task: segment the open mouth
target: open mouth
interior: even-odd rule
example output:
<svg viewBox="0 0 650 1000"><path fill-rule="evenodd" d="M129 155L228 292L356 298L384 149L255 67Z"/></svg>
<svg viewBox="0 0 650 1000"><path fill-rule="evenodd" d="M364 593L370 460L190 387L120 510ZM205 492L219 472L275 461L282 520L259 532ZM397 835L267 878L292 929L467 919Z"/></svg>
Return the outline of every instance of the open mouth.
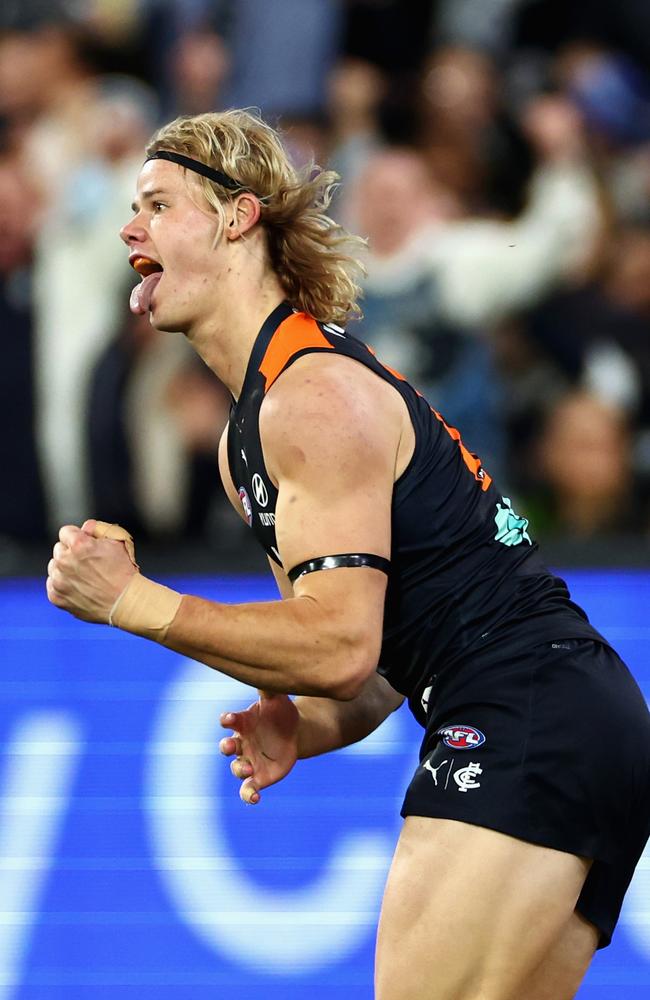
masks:
<svg viewBox="0 0 650 1000"><path fill-rule="evenodd" d="M130 258L130 264L138 274L142 277L142 281L131 291L130 306L132 312L137 315L144 315L152 310L152 297L155 289L163 273L163 265L152 259L139 254Z"/></svg>
<svg viewBox="0 0 650 1000"><path fill-rule="evenodd" d="M131 261L131 265L137 273L144 277L146 277L151 274L164 271L162 267L156 260L142 256L136 256Z"/></svg>

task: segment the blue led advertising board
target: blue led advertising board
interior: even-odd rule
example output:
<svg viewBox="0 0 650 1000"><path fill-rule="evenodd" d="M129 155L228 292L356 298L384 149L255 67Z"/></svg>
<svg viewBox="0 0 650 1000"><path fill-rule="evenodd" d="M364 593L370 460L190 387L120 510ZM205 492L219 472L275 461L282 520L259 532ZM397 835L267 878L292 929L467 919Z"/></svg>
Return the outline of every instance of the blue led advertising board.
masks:
<svg viewBox="0 0 650 1000"><path fill-rule="evenodd" d="M195 662L119 631L78 622L46 603L42 581L0 582L0 901L0 1000L217 1000L235 995L238 1000L371 1000L375 927L386 873L400 827L399 806L416 763L421 731L404 707L363 743L326 757L300 763L286 781L265 793L260 807L243 807L227 763L218 753L220 711L249 704L251 690ZM566 574L574 596L628 662L648 698L650 694L650 574L582 572ZM612 947L598 954L578 997L584 1000L650 996L650 852L638 867ZM274 598L274 582L257 578L198 578L168 581L179 589L228 602Z"/></svg>

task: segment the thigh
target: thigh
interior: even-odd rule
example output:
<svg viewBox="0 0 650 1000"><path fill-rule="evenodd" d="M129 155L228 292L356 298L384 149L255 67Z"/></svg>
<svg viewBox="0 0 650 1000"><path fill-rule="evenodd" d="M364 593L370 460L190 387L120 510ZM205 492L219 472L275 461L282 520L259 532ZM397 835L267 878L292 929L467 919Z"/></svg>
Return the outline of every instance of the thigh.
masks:
<svg viewBox="0 0 650 1000"><path fill-rule="evenodd" d="M599 930L576 911L562 929L560 935L540 964L528 978L520 995L527 1000L573 1000L598 946L600 935Z"/></svg>
<svg viewBox="0 0 650 1000"><path fill-rule="evenodd" d="M496 831L452 820L410 816L405 821L387 883L378 932L376 972L376 1000L514 1000L523 996L521 988L549 951L573 912L591 862L573 855L521 841Z"/></svg>

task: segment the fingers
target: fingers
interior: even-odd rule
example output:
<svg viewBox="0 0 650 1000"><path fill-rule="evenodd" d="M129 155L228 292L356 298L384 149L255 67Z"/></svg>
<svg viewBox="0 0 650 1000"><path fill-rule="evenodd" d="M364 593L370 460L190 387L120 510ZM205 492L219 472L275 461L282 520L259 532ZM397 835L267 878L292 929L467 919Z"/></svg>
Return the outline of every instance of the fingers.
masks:
<svg viewBox="0 0 650 1000"><path fill-rule="evenodd" d="M220 723L222 727L234 730L232 734L221 739L219 746L220 752L225 756L236 757L230 764L231 773L242 782L240 789L240 798L247 804L256 805L260 800L260 795L254 779L254 766L249 757L243 755L243 738L255 729L255 719L251 714L252 707L241 712L231 712L223 713L220 717Z"/></svg>
<svg viewBox="0 0 650 1000"><path fill-rule="evenodd" d="M66 585L65 566L66 566L65 557L69 554L71 550L70 546L62 541L58 541L54 546L52 558L48 561L47 572L48 580L52 587L61 595L65 590ZM74 526L65 526L60 533L73 544L78 543L77 539L80 533Z"/></svg>
<svg viewBox="0 0 650 1000"><path fill-rule="evenodd" d="M48 562L47 573L47 583L53 591L57 591L60 595L64 592L66 584L66 579L63 572L59 567L55 559L53 558Z"/></svg>
<svg viewBox="0 0 650 1000"><path fill-rule="evenodd" d="M53 560L60 560L69 550L68 546L59 541L55 545L53 549Z"/></svg>
<svg viewBox="0 0 650 1000"><path fill-rule="evenodd" d="M242 784L240 788L240 798L247 804L256 805L260 800L260 795L258 790L256 787L252 778L247 778Z"/></svg>
<svg viewBox="0 0 650 1000"><path fill-rule="evenodd" d="M230 763L231 774L241 780L252 777L254 770L250 759L244 756L240 756Z"/></svg>
<svg viewBox="0 0 650 1000"><path fill-rule="evenodd" d="M48 577L46 584L46 591L47 597L50 603L58 607L64 606L65 602L65 597L57 591L51 577Z"/></svg>
<svg viewBox="0 0 650 1000"><path fill-rule="evenodd" d="M94 519L88 519L81 525L81 531L94 537L95 535L95 527L98 522Z"/></svg>
<svg viewBox="0 0 650 1000"><path fill-rule="evenodd" d="M251 710L247 709L240 712L235 712L223 713L220 717L220 723L222 727L234 730L243 735L247 735L255 727L255 719L251 719L249 712Z"/></svg>
<svg viewBox="0 0 650 1000"><path fill-rule="evenodd" d="M59 532L59 541L69 549L82 534L81 530L76 525L64 525Z"/></svg>
<svg viewBox="0 0 650 1000"><path fill-rule="evenodd" d="M240 798L247 804L256 805L260 800L260 795L254 781L254 770L251 760L247 757L242 755L242 742L238 735L233 735L222 739L219 744L220 752L225 756L237 756L230 762L230 770L234 777L243 782L240 788Z"/></svg>
<svg viewBox="0 0 650 1000"><path fill-rule="evenodd" d="M241 755L241 741L235 737L226 737L220 741L220 751L228 757L236 753L239 755L230 764L230 770L234 777L242 781L240 792L240 797L246 804L257 804L261 798L254 781L254 768L249 758Z"/></svg>
<svg viewBox="0 0 650 1000"><path fill-rule="evenodd" d="M224 737L219 744L219 751L225 756L242 755L242 744L240 739L234 736L229 737Z"/></svg>

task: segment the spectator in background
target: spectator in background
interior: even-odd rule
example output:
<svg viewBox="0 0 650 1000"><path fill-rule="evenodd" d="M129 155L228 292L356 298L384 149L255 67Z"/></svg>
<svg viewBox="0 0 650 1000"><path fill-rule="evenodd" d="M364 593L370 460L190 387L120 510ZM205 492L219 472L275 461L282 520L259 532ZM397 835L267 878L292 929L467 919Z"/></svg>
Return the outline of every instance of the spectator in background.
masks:
<svg viewBox="0 0 650 1000"><path fill-rule="evenodd" d="M541 98L527 110L527 127L539 158L525 209L516 219L463 218L467 210L457 191L450 190L429 173L425 159L417 151L386 151L375 155L359 178L348 206L347 222L369 237L368 277L365 286L363 335L389 363L426 388L447 419L462 425L466 442L498 471L503 457L503 418L499 415L500 395L490 336L493 327L510 315L537 302L544 293L566 280L596 237L600 220L597 187L585 165L579 118L564 101Z"/></svg>
<svg viewBox="0 0 650 1000"><path fill-rule="evenodd" d="M367 237L369 245L367 261L368 275L364 285L362 335L369 340L387 363L401 370L420 385L431 378L435 365L431 360L436 323L440 321L441 307L432 255L442 227L461 214L461 206L451 193L435 182L422 156L414 149L387 148L377 152L371 157L349 194L345 216Z"/></svg>
<svg viewBox="0 0 650 1000"><path fill-rule="evenodd" d="M32 49L31 64L34 68L40 103L33 105L33 117L29 131L24 138L21 151L26 165L39 189L47 207L55 203L62 195L69 180L70 170L86 155L88 135L93 126L95 79L94 67L88 62L85 46L85 38L75 24L45 24L36 30L22 33L22 43ZM24 74L18 64L13 84L16 90L21 90Z"/></svg>
<svg viewBox="0 0 650 1000"><path fill-rule="evenodd" d="M170 113L174 115L192 115L203 112L208 108L217 108L222 106L222 93L230 68L230 56L222 36L213 30L204 30L196 29L180 36L171 50L169 60L171 84Z"/></svg>
<svg viewBox="0 0 650 1000"><path fill-rule="evenodd" d="M448 421L463 428L463 439L470 449L480 454L487 468L496 476L502 465L503 440L499 412L499 386L488 340L477 335L477 330L459 326L445 311L435 248L447 228L456 224L462 209L454 195L435 182L422 156L415 150L392 149L376 154L360 177L356 193L357 223L369 239L368 275L364 285L364 317L359 335L374 347L381 359L414 381Z"/></svg>
<svg viewBox="0 0 650 1000"><path fill-rule="evenodd" d="M229 38L232 56L232 73L224 98L226 107L259 107L266 116L312 114L322 109L327 76L338 54L343 0L277 0L273 3L263 0L237 0L232 11L232 24Z"/></svg>
<svg viewBox="0 0 650 1000"><path fill-rule="evenodd" d="M34 418L33 323L31 289L33 253L40 205L35 192L15 160L5 155L0 160L0 332L2 336L2 362L0 366L0 425L3 429L0 441L0 465L4 484L0 492L0 567L6 569L7 539L30 541L45 537L45 511L35 438Z"/></svg>
<svg viewBox="0 0 650 1000"><path fill-rule="evenodd" d="M0 112L4 121L9 144L14 152L24 155L42 194L49 198L55 196L68 163L78 156L80 136L84 134L88 111L88 88L92 88L92 70L85 59L79 31L75 26L65 23L47 22L28 30L11 30L0 36ZM35 155L47 144L48 157Z"/></svg>
<svg viewBox="0 0 650 1000"><path fill-rule="evenodd" d="M387 79L378 67L362 59L345 58L339 61L333 68L328 80L327 97L327 111L329 119L331 148L328 165L343 178L346 187L352 186L371 155L384 144L379 117L380 104L387 91Z"/></svg>
<svg viewBox="0 0 650 1000"><path fill-rule="evenodd" d="M590 153L604 179L615 212L623 221L650 222L650 77L648 70L621 52L611 51L590 41L581 41L562 47L554 63L553 74L556 82L580 111L586 123L590 138Z"/></svg>
<svg viewBox="0 0 650 1000"><path fill-rule="evenodd" d="M135 0L139 5L140 15L136 46L139 56L138 64L134 66L132 72L138 71L156 90L160 105L161 119L189 113L193 107L205 109L221 106L222 89L232 68L229 39L237 0ZM111 0L103 0L110 5Z"/></svg>
<svg viewBox="0 0 650 1000"><path fill-rule="evenodd" d="M383 136L390 144L409 145L416 141L419 122L418 92L422 70L430 48L431 25L436 5L435 0L410 0L407 15L402 0L346 0L344 25L341 42L344 64L372 66L381 76L381 101L377 109L377 116Z"/></svg>
<svg viewBox="0 0 650 1000"><path fill-rule="evenodd" d="M501 82L495 63L486 53L459 46L449 46L435 50L427 60L420 89L422 106L421 143L434 172L466 204L468 211L484 215L496 211L515 214L523 208L523 192L531 170L531 153L516 124L503 108L500 94Z"/></svg>
<svg viewBox="0 0 650 1000"><path fill-rule="evenodd" d="M638 415L644 423L650 423L650 255L650 230L639 227L626 227L611 234L598 271L573 287L548 297L528 315L526 326L528 334L573 384L585 386L605 401L621 407L631 416Z"/></svg>
<svg viewBox="0 0 650 1000"><path fill-rule="evenodd" d="M88 439L94 508L111 520L126 524L147 538L205 535L217 492L221 493L215 466L219 432L227 420L228 403L225 390L196 358L183 337L158 333L145 318L128 315L120 332L101 355L92 375L88 413Z"/></svg>
<svg viewBox="0 0 650 1000"><path fill-rule="evenodd" d="M629 425L627 433L631 439L635 494L647 494L650 486L650 455L648 449L650 416L650 229L628 226L612 234L600 259L600 268L575 287L561 291L549 297L527 316L523 325L523 335L539 354L555 368L557 378L577 391L586 390L604 405L613 407L625 417ZM637 517L637 523L650 527L650 507ZM543 393L532 408L533 413L545 409L546 401Z"/></svg>
<svg viewBox="0 0 650 1000"><path fill-rule="evenodd" d="M534 520L546 534L565 535L582 540L640 532L643 528L634 499L631 463L631 444L628 424L623 410L587 393L578 391L567 394L549 413L539 441L539 472L546 498L546 505L532 505Z"/></svg>
<svg viewBox="0 0 650 1000"><path fill-rule="evenodd" d="M73 519L87 507L89 489L106 494L88 474L87 405L92 380L93 434L107 431L116 411L102 420L100 399L113 398L124 424L131 508L152 536L201 522L212 492L196 470L197 454L206 454L178 429L198 417L176 412L182 394L164 387L185 384L185 359L160 341L122 354L124 264L114 239L114 220L131 198L130 179L162 105L168 115L199 112L237 99L281 116L297 164L313 157L341 172L343 184L336 202L336 218L371 237L363 335L387 361L429 387L443 413L463 427L471 445L498 464L499 443L484 443L484 430L506 426L510 454L532 447L541 418L556 395L583 389L625 412L632 434L635 477L650 481L650 385L647 229L650 218L650 85L644 61L643 2L624 0L615 9L571 0L560 10L549 0L436 0L370 2L366 0L276 0L136 0L126 4L100 0L79 4L26 0L5 5L0 13L0 109L5 145L44 211L35 233L34 297L22 301L33 312L38 442L51 524ZM146 413L161 427L143 426L152 439L169 434L169 474L186 480L183 504L165 509L163 461L134 428L139 425L133 386L145 385ZM509 470L523 469L521 493L534 493L526 464L515 459ZM33 418L30 400L19 417L26 428ZM396 190L408 208L394 212ZM198 408L206 418L213 404L206 398ZM141 78L115 75L118 68Z"/></svg>
<svg viewBox="0 0 650 1000"><path fill-rule="evenodd" d="M50 508L50 524L73 520L89 503L88 460L85 444L86 405L91 371L122 320L122 293L129 274L128 263L115 251L114 219L130 204L133 172L142 162L142 147L154 124L157 105L145 85L126 77L97 78L87 96L88 107L83 130L78 137L78 156L66 160L67 170L61 177L58 197L51 202L40 232L35 266L38 385L38 423L42 462ZM48 143L40 141L37 158L48 158Z"/></svg>

